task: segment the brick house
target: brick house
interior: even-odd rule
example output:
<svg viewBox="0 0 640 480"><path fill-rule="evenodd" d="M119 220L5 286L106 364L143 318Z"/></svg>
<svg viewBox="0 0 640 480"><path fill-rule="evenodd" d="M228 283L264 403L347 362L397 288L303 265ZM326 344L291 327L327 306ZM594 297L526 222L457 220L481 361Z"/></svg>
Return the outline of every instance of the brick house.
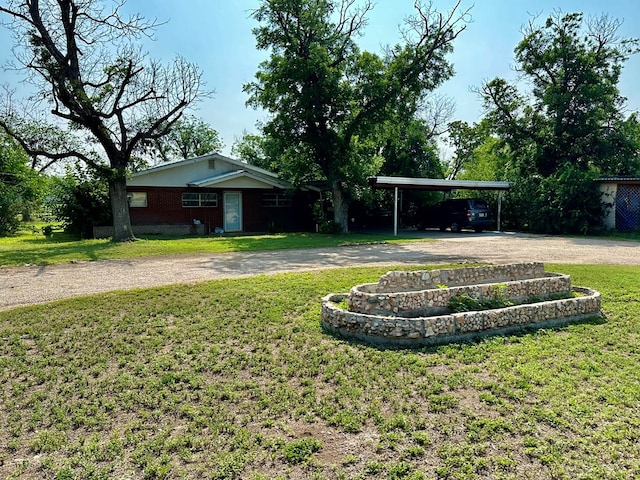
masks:
<svg viewBox="0 0 640 480"><path fill-rule="evenodd" d="M311 209L321 194L315 188L295 189L274 173L216 153L211 153L199 157L161 164L133 174L127 182L131 221L135 234L149 233L176 234L189 233L213 233L221 229L226 232L312 231L316 228Z"/></svg>

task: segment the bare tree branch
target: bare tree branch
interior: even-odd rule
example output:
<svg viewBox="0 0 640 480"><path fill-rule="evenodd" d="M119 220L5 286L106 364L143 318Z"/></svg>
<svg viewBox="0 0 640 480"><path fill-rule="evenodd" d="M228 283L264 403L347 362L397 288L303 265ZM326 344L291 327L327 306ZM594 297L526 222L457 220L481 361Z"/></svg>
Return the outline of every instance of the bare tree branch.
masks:
<svg viewBox="0 0 640 480"><path fill-rule="evenodd" d="M181 117L185 108L198 99L211 94L203 90L202 74L196 66L180 58L167 67L148 60L131 42L142 36L151 37L158 24L156 20L148 21L137 15L124 20L120 14L124 1L104 3L100 0L8 0L0 8L0 15L16 37L15 58L37 91L34 101L48 101L52 116L68 123L70 133L90 132L89 151L74 147L65 152L58 150L51 152L28 143L29 137L3 119L3 129L23 139L21 143L30 154L54 159L73 158L80 159L109 179L111 193L119 189L119 201L127 201L122 192L125 187L126 173L132 162L131 154L141 142L167 134L171 125ZM99 147L108 161L108 169L93 153L94 147ZM118 204L118 211L126 211L127 218L123 221L114 219L114 226L129 223L127 209ZM0 104L6 115L10 111L11 104ZM4 119L17 121L18 117L5 115ZM132 235L128 232L120 232L124 239Z"/></svg>

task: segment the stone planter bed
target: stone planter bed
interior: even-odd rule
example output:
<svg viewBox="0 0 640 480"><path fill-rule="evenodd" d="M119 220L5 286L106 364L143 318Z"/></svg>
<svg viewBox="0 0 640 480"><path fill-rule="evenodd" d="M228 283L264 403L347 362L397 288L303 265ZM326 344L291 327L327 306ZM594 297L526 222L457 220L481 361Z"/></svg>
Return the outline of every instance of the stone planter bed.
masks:
<svg viewBox="0 0 640 480"><path fill-rule="evenodd" d="M571 287L570 276L546 272L542 263L517 264L410 272L390 272L380 278L379 283L354 286L349 294L329 294L322 301L322 324L328 330L344 336L383 345L418 346L437 344L469 339L481 336L507 333L525 328L540 328L600 316L600 293L584 287ZM451 313L447 306L452 298L466 295L479 300L497 298L515 305L487 310ZM340 306L346 301L347 309Z"/></svg>

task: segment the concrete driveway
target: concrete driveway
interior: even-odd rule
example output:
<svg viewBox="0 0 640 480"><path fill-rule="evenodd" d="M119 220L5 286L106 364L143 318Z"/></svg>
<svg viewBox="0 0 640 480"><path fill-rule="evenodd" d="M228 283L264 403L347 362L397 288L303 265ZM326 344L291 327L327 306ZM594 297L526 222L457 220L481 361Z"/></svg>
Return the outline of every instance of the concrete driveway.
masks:
<svg viewBox="0 0 640 480"><path fill-rule="evenodd" d="M423 232L401 232L419 238L428 238L436 241L419 241L400 244L372 244L329 248L153 257L133 259L96 261L43 266L0 268L0 311L18 306L48 302L58 299L103 292L209 280L293 271L310 271L320 269L367 265L391 266L473 262L504 263L538 261L550 263L616 264L640 265L640 243L586 238L575 238L496 232L463 232L458 234L430 230Z"/></svg>

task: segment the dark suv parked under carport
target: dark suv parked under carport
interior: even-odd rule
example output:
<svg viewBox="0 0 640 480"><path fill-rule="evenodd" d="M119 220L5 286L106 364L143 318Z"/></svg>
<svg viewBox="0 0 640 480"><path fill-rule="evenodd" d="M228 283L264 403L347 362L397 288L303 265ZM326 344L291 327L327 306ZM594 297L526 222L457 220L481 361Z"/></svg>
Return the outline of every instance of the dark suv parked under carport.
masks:
<svg viewBox="0 0 640 480"><path fill-rule="evenodd" d="M443 231L450 227L452 232L459 232L464 228L472 229L477 232L481 232L484 230L493 226L494 220L490 209L485 200L472 198L466 198L464 199L449 199L427 208L421 210L418 216L417 228L422 230L429 227L436 227Z"/></svg>

